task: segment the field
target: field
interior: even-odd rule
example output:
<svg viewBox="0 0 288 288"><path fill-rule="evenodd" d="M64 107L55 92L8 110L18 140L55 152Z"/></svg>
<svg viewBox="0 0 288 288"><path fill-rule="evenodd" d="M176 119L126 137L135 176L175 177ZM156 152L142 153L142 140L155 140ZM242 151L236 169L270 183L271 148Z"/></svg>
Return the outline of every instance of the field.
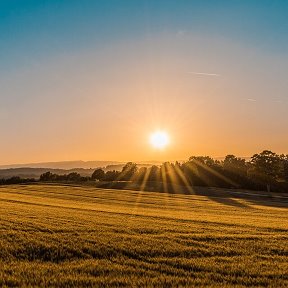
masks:
<svg viewBox="0 0 288 288"><path fill-rule="evenodd" d="M274 200L263 197L239 197L235 194L218 194L212 191L202 194L197 190L189 194L179 194L101 189L90 187L55 185L17 185L0 187L0 286L59 287L132 287L180 287L184 286L223 287L227 286L240 287L246 286L277 287L288 287L288 220L287 205L279 198Z"/></svg>

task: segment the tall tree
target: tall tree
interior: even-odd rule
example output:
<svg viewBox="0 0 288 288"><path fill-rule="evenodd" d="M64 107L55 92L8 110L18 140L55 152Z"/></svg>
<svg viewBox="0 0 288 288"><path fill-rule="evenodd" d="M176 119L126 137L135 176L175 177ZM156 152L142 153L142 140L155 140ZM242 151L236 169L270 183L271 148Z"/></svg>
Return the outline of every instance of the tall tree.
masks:
<svg viewBox="0 0 288 288"><path fill-rule="evenodd" d="M223 166L224 170L237 174L244 175L246 175L247 171L247 167L245 159L239 158L231 154L226 156L223 162Z"/></svg>
<svg viewBox="0 0 288 288"><path fill-rule="evenodd" d="M282 164L282 173L283 171L282 175L284 180L288 183L288 154L286 155L283 154L281 155L280 156Z"/></svg>
<svg viewBox="0 0 288 288"><path fill-rule="evenodd" d="M277 180L277 178L281 176L281 160L280 156L273 152L268 150L265 150L258 154L254 154L251 159L251 163L254 167L255 171L253 172L255 177L259 176L258 177L258 179L266 183L268 193L270 190L271 184Z"/></svg>
<svg viewBox="0 0 288 288"><path fill-rule="evenodd" d="M265 150L258 154L254 154L251 159L251 162L254 166L256 170L264 174L268 175L274 179L276 179L281 173L281 160L280 156L273 152L268 150Z"/></svg>

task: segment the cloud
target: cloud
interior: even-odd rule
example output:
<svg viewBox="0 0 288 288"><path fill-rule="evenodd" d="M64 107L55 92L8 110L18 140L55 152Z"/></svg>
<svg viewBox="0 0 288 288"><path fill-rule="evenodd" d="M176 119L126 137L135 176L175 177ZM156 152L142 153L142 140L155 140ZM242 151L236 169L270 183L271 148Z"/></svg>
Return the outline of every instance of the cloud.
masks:
<svg viewBox="0 0 288 288"><path fill-rule="evenodd" d="M266 99L262 99L259 101L263 102L263 100L266 102L282 103L283 103L283 101L279 99L268 99L264 100ZM252 98L248 98L245 100L253 102L257 102L258 100Z"/></svg>
<svg viewBox="0 0 288 288"><path fill-rule="evenodd" d="M220 77L221 75L222 74L213 73L199 72L186 72L189 74L204 76L205 76Z"/></svg>
<svg viewBox="0 0 288 288"><path fill-rule="evenodd" d="M248 98L247 99L249 101L254 102L258 101L256 99Z"/></svg>

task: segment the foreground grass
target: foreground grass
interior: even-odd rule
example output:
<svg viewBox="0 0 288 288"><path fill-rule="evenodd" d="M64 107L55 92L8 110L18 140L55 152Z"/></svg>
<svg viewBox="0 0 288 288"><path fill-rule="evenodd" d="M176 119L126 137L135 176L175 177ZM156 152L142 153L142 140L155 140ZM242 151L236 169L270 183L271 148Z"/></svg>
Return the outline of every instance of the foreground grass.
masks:
<svg viewBox="0 0 288 288"><path fill-rule="evenodd" d="M240 286L288 287L288 218L286 205L270 205L272 203L232 198L222 198L203 196L119 190L103 190L90 187L79 187L47 185L0 186L0 286L70 287L89 286L111 287L116 286L150 287L199 286L211 287Z"/></svg>

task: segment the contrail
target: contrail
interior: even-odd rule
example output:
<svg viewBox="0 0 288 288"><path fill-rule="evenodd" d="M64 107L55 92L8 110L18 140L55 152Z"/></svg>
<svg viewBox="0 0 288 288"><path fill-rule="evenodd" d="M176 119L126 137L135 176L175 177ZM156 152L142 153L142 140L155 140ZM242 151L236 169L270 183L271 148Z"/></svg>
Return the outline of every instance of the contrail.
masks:
<svg viewBox="0 0 288 288"><path fill-rule="evenodd" d="M214 73L197 72L186 72L189 74L199 75L204 76L214 76L218 77L222 75Z"/></svg>
<svg viewBox="0 0 288 288"><path fill-rule="evenodd" d="M256 99L248 98L246 99L249 101L256 102L257 100Z"/></svg>
<svg viewBox="0 0 288 288"><path fill-rule="evenodd" d="M284 102L280 99L269 99L265 101L277 103L282 103ZM257 100L252 98L248 98L245 100L253 102L259 101Z"/></svg>

